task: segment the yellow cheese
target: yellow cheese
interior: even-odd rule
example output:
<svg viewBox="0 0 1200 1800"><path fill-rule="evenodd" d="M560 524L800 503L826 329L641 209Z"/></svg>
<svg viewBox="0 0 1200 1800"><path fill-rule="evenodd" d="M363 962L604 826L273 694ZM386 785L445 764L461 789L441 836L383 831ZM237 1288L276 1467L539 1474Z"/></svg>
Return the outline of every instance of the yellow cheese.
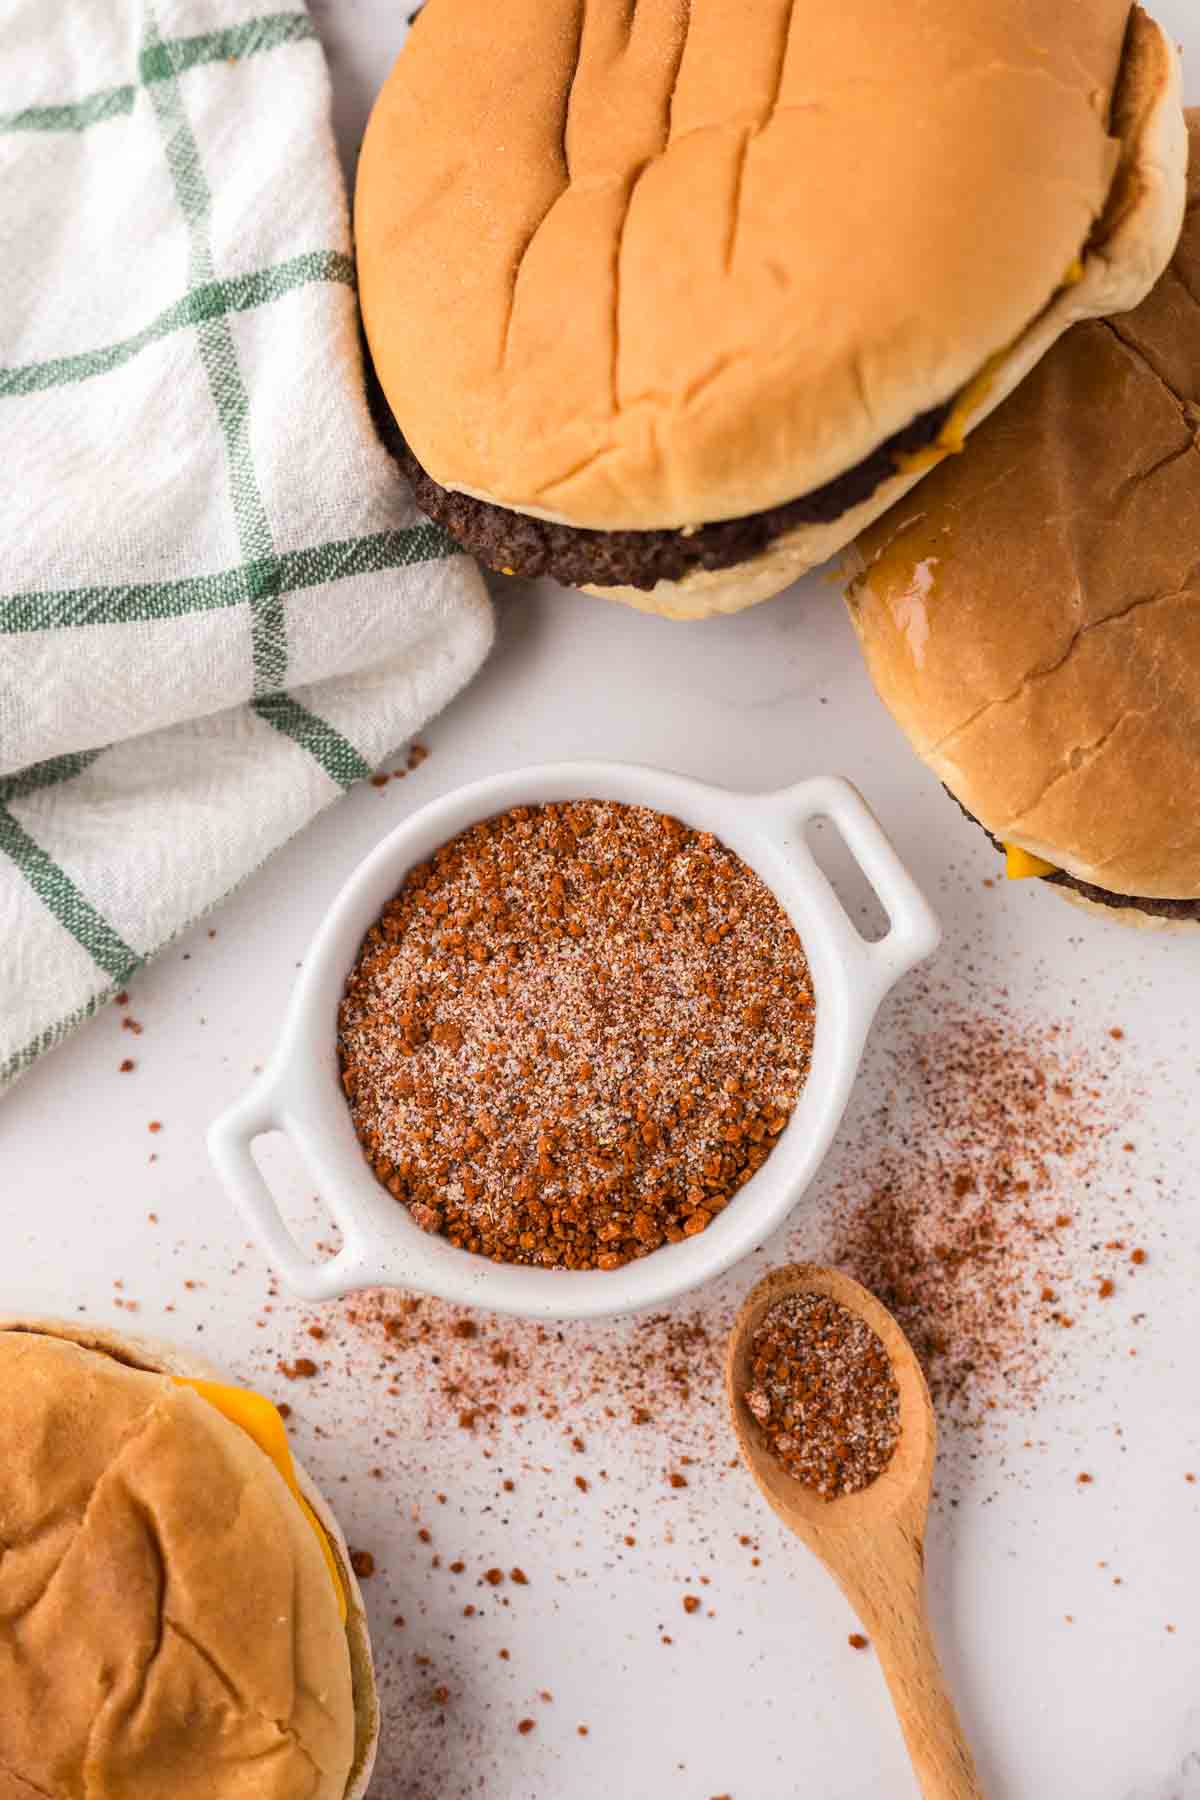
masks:
<svg viewBox="0 0 1200 1800"><path fill-rule="evenodd" d="M990 396L998 373L1011 354L1014 344L990 358L976 376L962 391L933 443L918 451L897 453L893 459L898 472L905 474L925 473L949 456L959 454L965 449L967 434L973 416ZM1085 270L1081 259L1075 258L1065 273L1059 291L1077 284L1084 279Z"/></svg>
<svg viewBox="0 0 1200 1800"><path fill-rule="evenodd" d="M1006 877L1010 880L1018 880L1044 876L1056 871L1056 865L1041 858L1017 846L1006 843L1004 847L1006 854Z"/></svg>
<svg viewBox="0 0 1200 1800"><path fill-rule="evenodd" d="M344 1624L347 1617L347 1598L340 1571L327 1535L299 1489L283 1421L277 1409L269 1400L251 1391L206 1381L187 1378L173 1378L176 1385L191 1389L249 1436L272 1462L284 1480L316 1536L336 1591L341 1619Z"/></svg>

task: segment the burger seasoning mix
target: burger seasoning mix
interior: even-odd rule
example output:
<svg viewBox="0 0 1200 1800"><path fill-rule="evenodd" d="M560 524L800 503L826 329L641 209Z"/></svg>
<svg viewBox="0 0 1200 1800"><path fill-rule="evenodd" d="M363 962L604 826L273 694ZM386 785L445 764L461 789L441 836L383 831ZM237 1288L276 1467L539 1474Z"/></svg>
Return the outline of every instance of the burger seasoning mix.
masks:
<svg viewBox="0 0 1200 1800"><path fill-rule="evenodd" d="M364 940L339 1009L339 1049L343 1086L360 1141L376 1176L424 1229L497 1261L606 1271L704 1230L764 1161L784 1128L809 1070L814 1024L813 988L801 943L783 908L753 871L717 839L648 808L591 800L514 809L461 833L411 873Z"/></svg>
<svg viewBox="0 0 1200 1800"><path fill-rule="evenodd" d="M766 1446L791 1475L825 1499L852 1494L871 1485L888 1466L900 1434L900 1397L892 1365L878 1336L860 1316L825 1294L798 1291L772 1304L751 1340L751 1385L743 1395Z"/></svg>

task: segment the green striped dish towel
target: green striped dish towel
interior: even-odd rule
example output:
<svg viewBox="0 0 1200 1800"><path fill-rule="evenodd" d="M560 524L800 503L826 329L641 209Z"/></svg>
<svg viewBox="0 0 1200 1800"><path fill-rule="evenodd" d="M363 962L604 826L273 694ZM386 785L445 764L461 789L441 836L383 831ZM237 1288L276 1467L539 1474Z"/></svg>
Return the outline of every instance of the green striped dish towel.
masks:
<svg viewBox="0 0 1200 1800"><path fill-rule="evenodd" d="M441 707L476 670L492 641L491 609L477 568L419 514L374 435L365 403L346 203L332 140L327 69L306 10L267 11L255 0L0 0L0 713L0 1088L123 985L135 969Z"/></svg>

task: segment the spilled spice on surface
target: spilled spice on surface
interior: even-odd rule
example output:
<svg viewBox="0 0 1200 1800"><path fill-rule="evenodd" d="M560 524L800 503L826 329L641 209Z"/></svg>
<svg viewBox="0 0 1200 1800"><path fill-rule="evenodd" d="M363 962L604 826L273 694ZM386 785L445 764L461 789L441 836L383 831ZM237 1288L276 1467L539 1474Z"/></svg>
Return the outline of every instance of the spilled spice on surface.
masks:
<svg viewBox="0 0 1200 1800"><path fill-rule="evenodd" d="M795 1479L828 1501L869 1488L889 1464L900 1434L900 1395L891 1362L877 1334L862 1317L828 1295L807 1290L790 1293L771 1305L750 1340L749 1385L743 1396L766 1448Z"/></svg>
<svg viewBox="0 0 1200 1800"><path fill-rule="evenodd" d="M773 1262L839 1262L896 1310L930 1377L942 1426L939 1487L953 1497L982 1479L1029 1480L1029 1463L1015 1449L1044 1393L1064 1392L1063 1378L1103 1381L1106 1359L1127 1354L1161 1260L1159 1229L1122 1145L1138 1135L1122 1047L1104 1032L1094 1042L1036 1012L998 1007L990 980L975 999L935 978L907 983L869 1049L864 1084L821 1176L764 1254L667 1310L647 1317L555 1325L467 1311L427 1297L377 1290L324 1309L321 1380L291 1387L304 1454L317 1467L352 1437L370 1443L369 1460L382 1470L359 1530L367 1543L394 1529L413 1552L392 1556L370 1585L384 1714L402 1723L384 1732L377 1782L390 1800L504 1790L512 1770L495 1746L529 1710L532 1693L555 1676L529 1624L586 1602L598 1580L606 1594L628 1591L635 1617L643 1570L671 1580L674 1620L700 1569L750 1583L772 1579L773 1530L731 1443L721 1379L728 1330L745 1291ZM310 1348L311 1310L275 1308L261 1334L263 1379ZM647 1618L657 1657L677 1658L693 1634L690 1619L675 1632ZM580 1542L574 1551L549 1550L542 1517L571 1520ZM454 1694L453 1731L426 1699L434 1680ZM984 1427L1003 1425L1003 1470L986 1459ZM530 1744L563 1749L548 1710ZM491 1586L481 1574L516 1564L528 1575ZM1117 1293L1101 1301L1097 1278L1116 1277ZM520 1639L507 1634L517 1609L528 1612ZM434 1526L424 1551L403 1534ZM412 1662L414 1645L435 1658L424 1672ZM586 1496L573 1487L577 1471L592 1483Z"/></svg>
<svg viewBox="0 0 1200 1800"><path fill-rule="evenodd" d="M1107 1094L1105 1073L1095 1056L1075 1050L1068 1035L1054 1024L1031 1029L999 1012L954 1010L897 1052L895 1085L882 1105L860 1125L853 1152L843 1157L827 1205L826 1259L851 1273L892 1311L915 1348L941 1414L976 1415L991 1409L1028 1410L1060 1353L1051 1339L1074 1325L1087 1295L1096 1291L1076 1211L1097 1173L1108 1141L1125 1123Z"/></svg>
<svg viewBox="0 0 1200 1800"><path fill-rule="evenodd" d="M703 1231L764 1162L788 1119L809 1070L814 1026L813 992L803 948L787 914L757 875L717 839L649 808L582 801L514 809L469 828L412 871L365 939L339 1011L339 1056L351 1118L374 1173L422 1228L494 1260L546 1267L612 1269Z"/></svg>

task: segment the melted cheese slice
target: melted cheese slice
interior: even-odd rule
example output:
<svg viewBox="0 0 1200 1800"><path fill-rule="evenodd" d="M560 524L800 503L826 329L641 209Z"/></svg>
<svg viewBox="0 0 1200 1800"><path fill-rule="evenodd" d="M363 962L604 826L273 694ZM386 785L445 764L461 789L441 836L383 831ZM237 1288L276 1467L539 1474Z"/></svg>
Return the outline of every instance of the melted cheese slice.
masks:
<svg viewBox="0 0 1200 1800"><path fill-rule="evenodd" d="M1056 872L1056 865L1018 846L1005 843L1006 857L1006 879L1011 880L1018 880L1040 877Z"/></svg>
<svg viewBox="0 0 1200 1800"><path fill-rule="evenodd" d="M897 453L893 459L897 471L902 474L925 473L949 456L963 453L972 417L989 398L999 372L1019 340L992 356L968 385L962 390L933 443L918 451ZM1084 279L1085 271L1083 261L1077 257L1070 264L1060 284L1059 292L1076 285Z"/></svg>
<svg viewBox="0 0 1200 1800"><path fill-rule="evenodd" d="M283 1421L275 1406L264 1397L251 1391L197 1379L172 1378L175 1385L191 1389L249 1436L269 1459L281 1475L317 1538L337 1596L341 1621L345 1624L348 1610L345 1587L327 1535L299 1488Z"/></svg>

